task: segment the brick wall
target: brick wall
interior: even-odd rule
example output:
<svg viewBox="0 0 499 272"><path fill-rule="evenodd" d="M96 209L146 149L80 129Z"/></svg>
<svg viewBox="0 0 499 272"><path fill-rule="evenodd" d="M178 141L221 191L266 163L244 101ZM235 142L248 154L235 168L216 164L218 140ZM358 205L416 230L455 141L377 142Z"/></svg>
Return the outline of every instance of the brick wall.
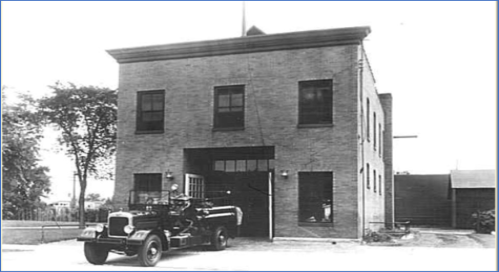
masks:
<svg viewBox="0 0 499 272"><path fill-rule="evenodd" d="M384 144L383 151L383 158L385 166L385 222L390 223L395 222L394 207L394 188L393 181L394 183L393 172L393 142L392 109L392 98L391 94L380 94L379 97L383 106L384 113L385 125L383 143Z"/></svg>
<svg viewBox="0 0 499 272"><path fill-rule="evenodd" d="M168 170L173 172L175 182L181 185L186 169L184 162L184 148L240 147L245 146L275 146L275 171L289 170L289 179L276 176L275 183L275 237L325 237L354 238L358 237L358 191L359 178L358 159L358 126L357 60L359 47L355 45L340 46L257 53L123 64L120 65L118 140L115 200L122 203L133 186L133 173L163 173ZM299 171L334 171L333 194L333 226L309 226L298 223L298 175ZM298 81L314 79L333 79L333 126L312 128L298 128ZM245 84L245 131L212 131L213 123L214 86ZM154 90L165 90L165 134L135 134L136 91ZM369 208L368 213L378 213L379 197L373 195L368 197ZM376 160L372 147L366 147L366 157L382 171L382 164ZM368 90L368 94L376 101L376 93ZM164 180L164 188L168 188L171 182ZM381 107L378 102L376 109L382 115Z"/></svg>
<svg viewBox="0 0 499 272"><path fill-rule="evenodd" d="M362 235L364 229L369 229L376 230L383 226L380 222L384 222L385 206L384 196L386 193L384 188L380 188L379 178L381 175L381 187L384 187L385 179L385 166L383 160L384 147L380 138L379 129L385 130L385 124L383 107L379 98L375 84L375 79L373 75L366 55L361 46L359 46L359 63L362 63L361 80L362 78L361 87L362 93L359 93L359 118L359 133L358 137L360 141L359 158L359 169L363 169L362 173L359 172L359 201L360 211L363 216L359 216L359 223L358 230L359 236ZM369 164L369 187L367 182L368 176L367 164ZM369 99L369 110L366 104ZM376 120L373 116L376 115Z"/></svg>

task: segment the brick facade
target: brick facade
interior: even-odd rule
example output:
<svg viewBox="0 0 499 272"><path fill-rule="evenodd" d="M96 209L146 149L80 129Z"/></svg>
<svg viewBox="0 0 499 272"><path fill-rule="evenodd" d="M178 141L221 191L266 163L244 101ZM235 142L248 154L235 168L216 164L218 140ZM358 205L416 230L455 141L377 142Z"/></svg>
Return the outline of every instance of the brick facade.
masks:
<svg viewBox="0 0 499 272"><path fill-rule="evenodd" d="M183 176L193 167L186 164L185 149L271 146L275 149L274 207L274 237L286 237L359 238L366 223L384 220L385 213L384 200L386 187L380 194L368 189L363 190L362 160L382 174L384 180L387 171L383 162L387 155L373 149L372 140L362 142L361 109L364 105L366 96L370 98L372 110L378 117L376 126L381 126L385 132L383 147L388 146L386 118L382 104L376 92L371 72L364 66L363 77L359 78L359 64L363 58L362 45L357 41L334 45L266 50L262 49L257 52L217 54L208 56L148 59L143 61L123 61L116 51L110 53L120 61L120 74L118 106L118 137L115 197L116 202L125 203L129 190L133 188L133 174L140 173L164 173L168 170L174 174L174 181L164 180L163 188L168 188L172 182L182 185ZM333 172L333 184L332 223L315 225L298 223L298 172L320 171ZM324 126L298 127L298 81L329 79L333 81L333 124ZM245 130L231 131L213 131L214 99L214 86L245 85ZM165 90L165 132L156 134L136 134L137 91ZM280 170L289 170L289 177L285 179L278 174ZM249 38L233 39L234 43L238 42ZM278 35L264 35L268 39Z"/></svg>

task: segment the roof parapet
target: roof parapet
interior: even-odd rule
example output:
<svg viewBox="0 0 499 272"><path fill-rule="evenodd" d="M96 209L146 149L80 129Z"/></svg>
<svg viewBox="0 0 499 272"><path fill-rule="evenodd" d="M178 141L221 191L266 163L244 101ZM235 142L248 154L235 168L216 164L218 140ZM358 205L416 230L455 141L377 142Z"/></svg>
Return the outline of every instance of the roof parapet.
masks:
<svg viewBox="0 0 499 272"><path fill-rule="evenodd" d="M270 51L299 49L351 44L361 44L362 41L371 31L370 27L353 27L333 29L296 32L277 34L258 35L227 39L171 44L140 47L106 50L119 63L129 63L200 57L223 55L262 52Z"/></svg>

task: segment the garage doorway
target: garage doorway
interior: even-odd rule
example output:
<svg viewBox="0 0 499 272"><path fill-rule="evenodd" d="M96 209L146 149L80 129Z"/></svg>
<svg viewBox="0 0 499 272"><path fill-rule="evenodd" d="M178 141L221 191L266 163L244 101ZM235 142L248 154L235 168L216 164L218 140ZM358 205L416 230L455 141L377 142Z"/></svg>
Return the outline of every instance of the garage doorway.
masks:
<svg viewBox="0 0 499 272"><path fill-rule="evenodd" d="M186 170L190 173L195 173L205 178L205 190L207 195L213 192L230 192L230 199L232 204L241 208L243 212L243 222L240 231L240 236L251 237L268 237L272 238L273 226L273 214L272 210L273 204L272 194L274 165L274 147L242 147L240 148L187 149L185 150L186 164Z"/></svg>

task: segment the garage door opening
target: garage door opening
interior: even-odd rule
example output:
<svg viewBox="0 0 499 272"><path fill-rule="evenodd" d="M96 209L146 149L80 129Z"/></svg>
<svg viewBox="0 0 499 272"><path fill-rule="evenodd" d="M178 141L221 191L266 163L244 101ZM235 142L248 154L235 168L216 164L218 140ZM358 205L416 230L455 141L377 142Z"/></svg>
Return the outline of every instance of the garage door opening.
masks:
<svg viewBox="0 0 499 272"><path fill-rule="evenodd" d="M240 207L243 212L243 221L240 235L248 237L271 237L273 228L273 216L272 212L273 202L272 196L274 164L274 147L242 147L238 148L217 148L195 149L185 149L184 153L186 173L198 175L204 177L204 188L206 196L213 195L219 192L222 194L229 191L232 204Z"/></svg>

